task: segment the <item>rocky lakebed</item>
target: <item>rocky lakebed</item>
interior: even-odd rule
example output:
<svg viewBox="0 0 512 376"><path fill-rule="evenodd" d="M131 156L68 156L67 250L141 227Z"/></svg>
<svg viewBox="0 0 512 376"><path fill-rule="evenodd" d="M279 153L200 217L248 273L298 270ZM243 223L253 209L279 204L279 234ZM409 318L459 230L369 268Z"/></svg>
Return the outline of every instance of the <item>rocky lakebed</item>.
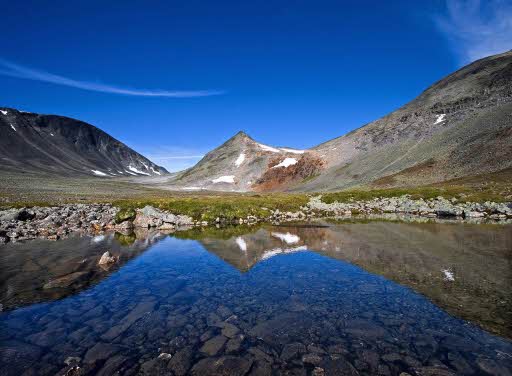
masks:
<svg viewBox="0 0 512 376"><path fill-rule="evenodd" d="M512 230L510 206L496 203L466 204L441 199L413 200L408 197L361 202L326 204L315 198L298 212L271 212L267 218L248 217L230 221L220 218L212 224L146 206L127 216L112 204L79 204L48 208L23 208L2 211L0 233L6 243L0 246L1 277L0 282L0 375L226 375L511 375L512 361L511 265Z"/></svg>

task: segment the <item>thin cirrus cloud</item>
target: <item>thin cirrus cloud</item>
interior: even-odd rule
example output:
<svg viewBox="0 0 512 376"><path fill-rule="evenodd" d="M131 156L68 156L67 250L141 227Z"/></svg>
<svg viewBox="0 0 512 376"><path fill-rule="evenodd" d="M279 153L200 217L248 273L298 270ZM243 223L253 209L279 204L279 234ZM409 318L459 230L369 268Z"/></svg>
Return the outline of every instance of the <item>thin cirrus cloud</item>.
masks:
<svg viewBox="0 0 512 376"><path fill-rule="evenodd" d="M504 52L512 48L512 3L507 0L446 0L446 11L444 15L435 17L436 23L439 29L447 38L458 56L461 65L487 56Z"/></svg>
<svg viewBox="0 0 512 376"><path fill-rule="evenodd" d="M46 82L75 88L90 91L115 94L132 96L153 97L186 98L211 96L224 94L225 92L221 90L197 90L187 91L177 90L173 91L169 90L155 90L131 88L97 82L76 80L40 70L34 69L10 62L4 59L0 59L0 75L8 76L23 79Z"/></svg>

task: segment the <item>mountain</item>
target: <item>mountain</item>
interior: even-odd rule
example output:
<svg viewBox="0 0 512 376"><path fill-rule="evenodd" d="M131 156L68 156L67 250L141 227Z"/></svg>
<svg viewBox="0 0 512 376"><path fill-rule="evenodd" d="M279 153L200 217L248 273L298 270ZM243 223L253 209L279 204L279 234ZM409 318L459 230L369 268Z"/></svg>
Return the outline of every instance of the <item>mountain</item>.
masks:
<svg viewBox="0 0 512 376"><path fill-rule="evenodd" d="M177 176L173 183L180 189L187 190L198 190L203 189L233 191L259 191L282 190L320 171L323 167L323 162L313 151L301 150L284 147L273 147L259 143L243 132L239 133L217 148L211 151L191 169L185 171Z"/></svg>
<svg viewBox="0 0 512 376"><path fill-rule="evenodd" d="M172 184L181 189L203 189L250 191L329 191L358 186L376 186L380 187L424 185L459 178L508 171L512 168L512 51L473 62L434 84L412 101L395 111L345 135L306 150L299 151L286 148L263 147L244 133L240 133L216 149L207 154L198 164L176 177Z"/></svg>
<svg viewBox="0 0 512 376"><path fill-rule="evenodd" d="M10 108L0 108L0 171L19 173L33 173L66 176L94 176L101 177L126 176L146 176L168 174L167 170L157 165L106 133L90 124L66 117L53 115L44 115L20 111Z"/></svg>

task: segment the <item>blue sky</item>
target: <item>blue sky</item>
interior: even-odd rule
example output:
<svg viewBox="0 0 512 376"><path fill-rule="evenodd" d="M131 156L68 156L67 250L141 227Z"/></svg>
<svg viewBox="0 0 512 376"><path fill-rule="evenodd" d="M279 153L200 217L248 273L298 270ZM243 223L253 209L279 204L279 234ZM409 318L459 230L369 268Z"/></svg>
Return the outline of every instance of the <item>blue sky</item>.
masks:
<svg viewBox="0 0 512 376"><path fill-rule="evenodd" d="M383 1L300 0L288 1L50 1L0 1L2 9L0 63L0 105L35 112L65 115L94 124L160 164L174 170L192 165L206 152L241 130L263 143L300 148L310 147L340 135L384 115L409 101L434 82L468 62L512 47L512 2L508 0L477 0Z"/></svg>

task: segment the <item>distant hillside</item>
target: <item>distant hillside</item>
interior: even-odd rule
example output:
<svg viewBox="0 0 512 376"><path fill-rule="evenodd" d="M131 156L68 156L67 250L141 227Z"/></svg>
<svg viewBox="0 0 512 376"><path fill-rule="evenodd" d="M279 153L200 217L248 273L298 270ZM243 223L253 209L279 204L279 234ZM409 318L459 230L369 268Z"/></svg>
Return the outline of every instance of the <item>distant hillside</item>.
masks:
<svg viewBox="0 0 512 376"><path fill-rule="evenodd" d="M243 133L239 133L224 144L206 155L197 165L178 176L171 184L177 188L186 190L203 189L246 191L329 191L362 185L384 187L394 186L421 185L483 174L497 174L512 167L512 51L479 60L461 69L432 85L418 97L401 108L381 118L345 135L309 149L300 151L261 145Z"/></svg>
<svg viewBox="0 0 512 376"><path fill-rule="evenodd" d="M95 176L99 177L130 176L146 176L168 174L167 170L157 165L101 130L87 123L65 117L53 115L43 115L24 112L9 108L0 108L0 171L19 173L31 173L50 174L62 176Z"/></svg>

